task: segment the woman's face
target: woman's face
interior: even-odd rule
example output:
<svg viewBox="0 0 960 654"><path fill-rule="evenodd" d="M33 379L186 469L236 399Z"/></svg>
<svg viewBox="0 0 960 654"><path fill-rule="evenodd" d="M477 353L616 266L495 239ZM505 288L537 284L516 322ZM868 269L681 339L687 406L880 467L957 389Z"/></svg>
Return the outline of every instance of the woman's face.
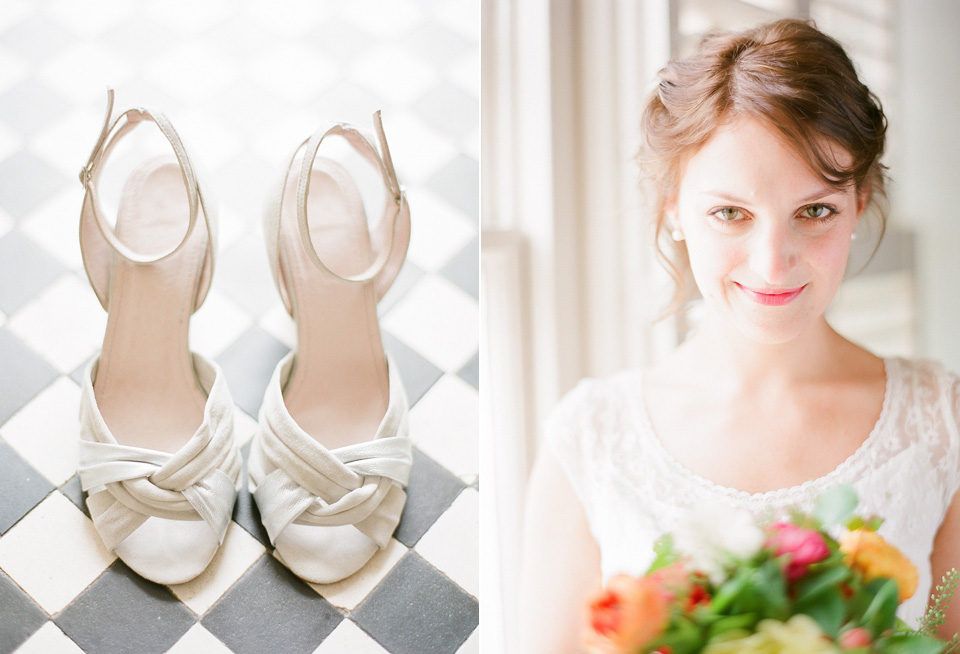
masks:
<svg viewBox="0 0 960 654"><path fill-rule="evenodd" d="M853 185L837 189L826 184L780 136L758 120L742 118L718 129L714 135L688 162L674 202L668 204L668 220L684 234L694 278L705 300L706 320L721 320L754 341L771 344L791 341L821 319L843 279L852 236L863 206ZM837 151L841 164L848 154Z"/></svg>

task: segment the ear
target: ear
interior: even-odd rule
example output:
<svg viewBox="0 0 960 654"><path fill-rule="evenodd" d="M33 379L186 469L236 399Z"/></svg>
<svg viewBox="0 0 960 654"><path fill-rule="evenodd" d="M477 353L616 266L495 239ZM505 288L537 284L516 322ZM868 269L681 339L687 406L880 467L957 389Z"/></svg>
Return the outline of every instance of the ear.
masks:
<svg viewBox="0 0 960 654"><path fill-rule="evenodd" d="M862 213L865 209L871 196L871 189L869 186L865 186L857 192L857 218L859 219Z"/></svg>

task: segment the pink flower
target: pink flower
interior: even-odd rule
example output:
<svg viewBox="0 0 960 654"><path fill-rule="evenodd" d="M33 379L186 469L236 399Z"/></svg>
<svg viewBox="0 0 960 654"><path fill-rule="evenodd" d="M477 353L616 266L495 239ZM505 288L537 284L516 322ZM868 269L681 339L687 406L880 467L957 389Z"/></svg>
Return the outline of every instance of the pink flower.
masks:
<svg viewBox="0 0 960 654"><path fill-rule="evenodd" d="M849 650L868 646L872 644L872 640L869 631L862 627L855 627L842 632L837 642L843 650Z"/></svg>
<svg viewBox="0 0 960 654"><path fill-rule="evenodd" d="M806 574L809 565L821 561L829 555L829 550L822 536L817 530L800 527L791 523L779 522L769 526L769 534L766 546L774 551L776 557L785 557L786 563L784 570L788 581L793 581L802 577Z"/></svg>

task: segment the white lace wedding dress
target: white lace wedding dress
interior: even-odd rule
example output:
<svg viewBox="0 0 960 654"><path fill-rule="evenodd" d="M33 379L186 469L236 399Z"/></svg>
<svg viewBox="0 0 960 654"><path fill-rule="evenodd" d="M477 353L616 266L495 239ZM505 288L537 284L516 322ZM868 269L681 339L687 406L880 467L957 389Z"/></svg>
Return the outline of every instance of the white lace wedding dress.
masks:
<svg viewBox="0 0 960 654"><path fill-rule="evenodd" d="M880 533L912 560L920 572L917 592L901 606L898 614L912 626L923 613L931 588L930 557L933 541L960 480L960 379L933 362L886 358L886 387L882 412L870 435L858 450L829 474L797 486L759 494L751 494L714 484L688 470L667 452L653 432L641 394L641 372L632 370L603 379L582 380L559 404L546 424L547 436L582 502L593 535L600 548L604 579L619 572L643 575L653 558L652 544L663 534L674 531L680 517L691 507L720 503L745 509L757 517L782 516L791 505L811 512L817 497L830 486L850 483L859 495L858 513L885 517Z"/></svg>

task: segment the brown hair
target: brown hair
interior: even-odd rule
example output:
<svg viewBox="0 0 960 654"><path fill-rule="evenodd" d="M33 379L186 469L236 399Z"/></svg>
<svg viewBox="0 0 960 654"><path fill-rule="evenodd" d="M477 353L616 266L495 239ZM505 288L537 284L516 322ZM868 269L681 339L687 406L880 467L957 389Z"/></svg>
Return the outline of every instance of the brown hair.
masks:
<svg viewBox="0 0 960 654"><path fill-rule="evenodd" d="M859 194L863 192L880 217L881 235L884 223L884 168L879 160L884 148L886 120L877 97L860 81L851 60L838 42L818 30L811 22L784 19L743 32L707 35L690 58L671 61L659 74L659 85L647 103L642 118L641 168L655 195L655 239L657 255L677 284L672 310L678 309L686 297L689 266L683 243L675 243L672 256L662 249L666 201L675 195L687 162L720 126L742 115L757 118L776 128L784 138L828 184L839 187L854 184ZM846 167L834 157L836 145L851 156Z"/></svg>

